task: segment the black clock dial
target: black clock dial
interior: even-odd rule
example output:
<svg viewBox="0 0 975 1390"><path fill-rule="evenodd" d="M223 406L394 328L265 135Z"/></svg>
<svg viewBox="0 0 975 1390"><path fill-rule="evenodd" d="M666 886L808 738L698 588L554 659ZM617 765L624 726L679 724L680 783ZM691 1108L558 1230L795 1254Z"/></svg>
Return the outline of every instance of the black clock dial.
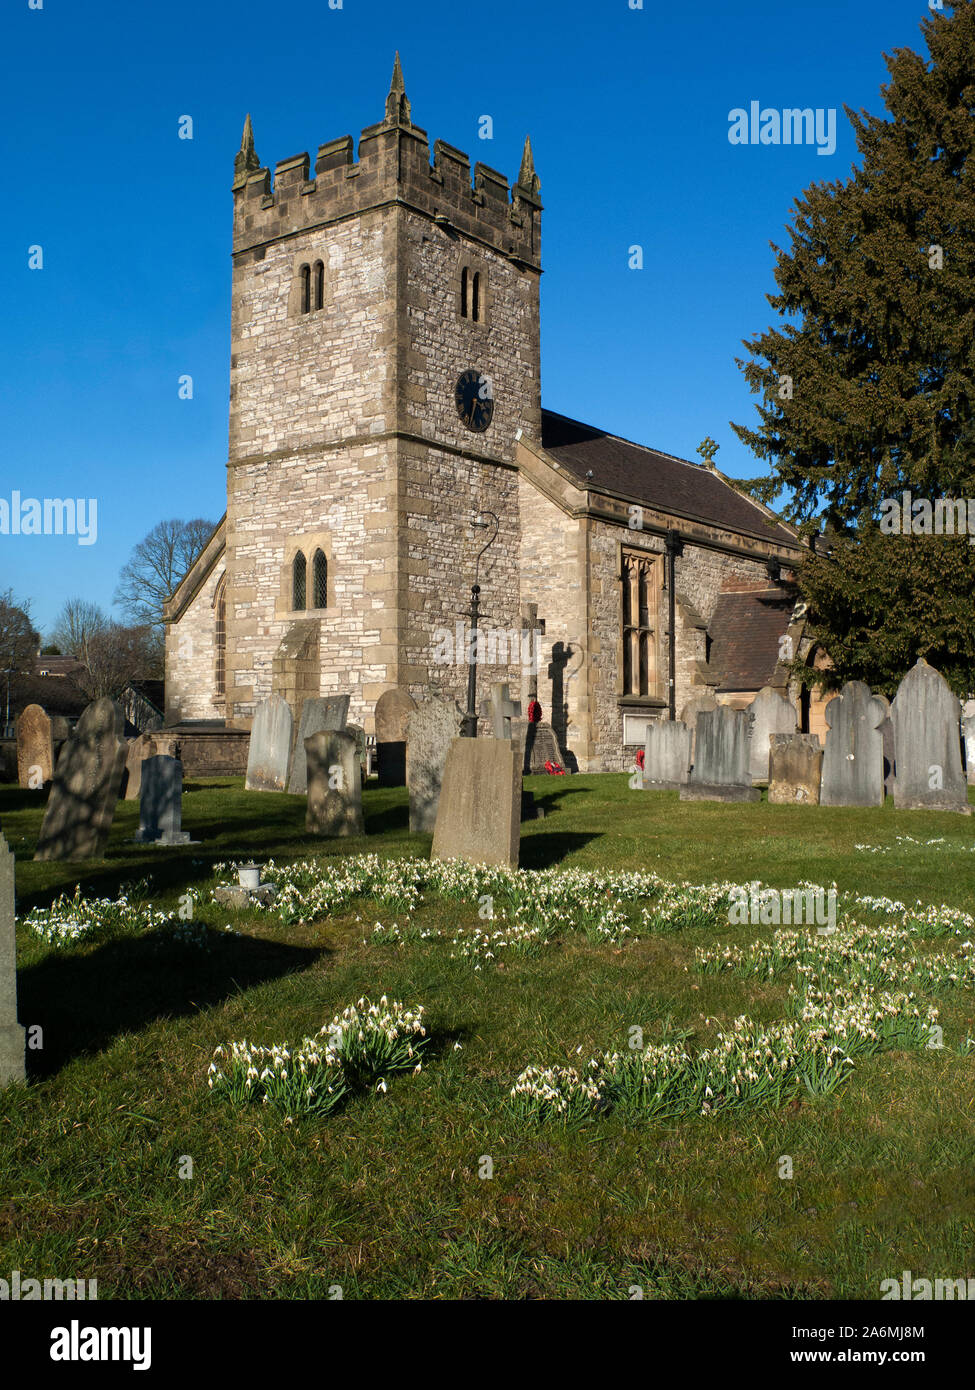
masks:
<svg viewBox="0 0 975 1390"><path fill-rule="evenodd" d="M460 376L455 389L455 401L460 418L468 429L477 432L484 432L490 425L493 417L494 405L493 384L489 376L475 369L469 369Z"/></svg>

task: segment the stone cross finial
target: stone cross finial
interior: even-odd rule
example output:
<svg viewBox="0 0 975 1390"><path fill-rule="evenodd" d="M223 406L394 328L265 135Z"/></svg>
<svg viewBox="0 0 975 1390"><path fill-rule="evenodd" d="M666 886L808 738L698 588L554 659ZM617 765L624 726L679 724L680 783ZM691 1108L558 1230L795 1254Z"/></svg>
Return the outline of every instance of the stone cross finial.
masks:
<svg viewBox="0 0 975 1390"><path fill-rule="evenodd" d="M388 123L411 126L411 106L405 92L405 85L398 51L396 51L390 89L386 102L386 119Z"/></svg>
<svg viewBox="0 0 975 1390"><path fill-rule="evenodd" d="M710 468L714 468L714 457L720 446L708 435L698 447L696 451L702 458L704 465Z"/></svg>
<svg viewBox="0 0 975 1390"><path fill-rule="evenodd" d="M532 194L538 194L540 187L540 181L535 171L532 149L529 136L526 136L519 175L517 180L518 186L525 189Z"/></svg>
<svg viewBox="0 0 975 1390"><path fill-rule="evenodd" d="M260 168L260 162L255 150L253 132L250 115L248 112L244 125L240 150L235 157L233 190L236 190L246 184L249 175Z"/></svg>
<svg viewBox="0 0 975 1390"><path fill-rule="evenodd" d="M507 683L496 683L492 685L490 699L482 702L481 715L491 719L493 737L500 739L510 739L512 735L511 718L521 716L521 704L510 699L509 687Z"/></svg>

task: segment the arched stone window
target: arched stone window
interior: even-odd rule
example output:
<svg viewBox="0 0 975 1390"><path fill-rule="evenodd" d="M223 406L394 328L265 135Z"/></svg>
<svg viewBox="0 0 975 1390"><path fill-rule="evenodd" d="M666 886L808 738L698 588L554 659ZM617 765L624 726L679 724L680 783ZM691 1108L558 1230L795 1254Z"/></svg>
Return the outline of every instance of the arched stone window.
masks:
<svg viewBox="0 0 975 1390"><path fill-rule="evenodd" d="M301 314L307 314L311 307L311 274L310 267L306 264L301 266L299 271L300 291L299 303Z"/></svg>
<svg viewBox="0 0 975 1390"><path fill-rule="evenodd" d="M324 299L324 276L325 274L323 262L320 260L315 263L314 270L314 309L317 311L323 309Z"/></svg>
<svg viewBox="0 0 975 1390"><path fill-rule="evenodd" d="M214 639L215 661L215 693L217 697L224 697L226 693L226 575L219 583L215 600L215 620Z"/></svg>
<svg viewBox="0 0 975 1390"><path fill-rule="evenodd" d="M461 317L468 318L469 269L465 266L461 272L460 309Z"/></svg>
<svg viewBox="0 0 975 1390"><path fill-rule="evenodd" d="M316 549L313 559L312 590L312 607L316 609L323 609L327 607L327 559L322 549Z"/></svg>
<svg viewBox="0 0 975 1390"><path fill-rule="evenodd" d="M306 607L306 560L304 554L299 551L294 558L292 566L292 607L294 611L304 611Z"/></svg>

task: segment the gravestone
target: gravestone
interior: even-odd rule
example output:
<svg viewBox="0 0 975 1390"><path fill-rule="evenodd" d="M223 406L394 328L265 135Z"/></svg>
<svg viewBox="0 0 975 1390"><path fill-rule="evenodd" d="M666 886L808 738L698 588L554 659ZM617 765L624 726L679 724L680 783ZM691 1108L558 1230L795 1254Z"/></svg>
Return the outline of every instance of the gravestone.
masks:
<svg viewBox="0 0 975 1390"><path fill-rule="evenodd" d="M688 781L691 762L691 730L681 721L660 720L647 723L645 742L642 788L646 790L677 790Z"/></svg>
<svg viewBox="0 0 975 1390"><path fill-rule="evenodd" d="M125 766L124 716L120 706L110 698L104 697L87 706L72 734L61 748L34 860L78 860L99 857L103 854L113 820Z"/></svg>
<svg viewBox="0 0 975 1390"><path fill-rule="evenodd" d="M140 827L135 837L137 842L165 846L191 844L190 835L181 829L181 808L183 769L181 761L167 755L153 755L144 760L141 773L140 804Z"/></svg>
<svg viewBox="0 0 975 1390"><path fill-rule="evenodd" d="M813 734L791 733L771 733L770 738L770 759L768 801L775 804L819 805L820 801L823 749L817 736Z"/></svg>
<svg viewBox="0 0 975 1390"><path fill-rule="evenodd" d="M356 755L359 760L361 777L364 782L366 776L367 756L366 736L364 728L356 724L346 724L343 731L353 736L355 741Z"/></svg>
<svg viewBox="0 0 975 1390"><path fill-rule="evenodd" d="M416 708L416 703L405 690L397 688L384 692L375 703L375 730L377 746L378 778L380 786L400 786L406 783L406 748L407 726L409 717Z"/></svg>
<svg viewBox="0 0 975 1390"><path fill-rule="evenodd" d="M431 859L461 859L471 863L517 867L519 857L522 779L519 744L513 740L456 738L451 742L446 760L431 853Z"/></svg>
<svg viewBox="0 0 975 1390"><path fill-rule="evenodd" d="M246 790L283 791L287 788L293 726L293 715L288 702L276 693L257 704L251 731L245 785Z"/></svg>
<svg viewBox="0 0 975 1390"><path fill-rule="evenodd" d="M890 716L894 731L896 776L894 786L894 804L897 809L924 809L970 813L967 795L967 784L961 765L960 732L960 703L940 673L921 658L902 679L892 704Z"/></svg>
<svg viewBox="0 0 975 1390"><path fill-rule="evenodd" d="M760 799L760 792L751 786L749 764L748 713L725 705L698 713L694 762L687 782L680 786L680 800L756 801Z"/></svg>
<svg viewBox="0 0 975 1390"><path fill-rule="evenodd" d="M144 761L153 756L156 751L152 734L144 733L129 742L127 746L125 791L123 796L126 801L140 799L142 774Z"/></svg>
<svg viewBox="0 0 975 1390"><path fill-rule="evenodd" d="M879 694L874 697L881 701L884 707L885 715L879 726L882 738L883 756L884 790L885 795L894 795L895 769L895 746L893 725L890 715L890 703L885 696Z"/></svg>
<svg viewBox="0 0 975 1390"><path fill-rule="evenodd" d="M749 717L749 770L752 781L767 781L769 777L769 738L772 733L792 734L797 732L796 712L791 703L771 687L766 686L759 691L746 711Z"/></svg>
<svg viewBox="0 0 975 1390"><path fill-rule="evenodd" d="M975 783L975 701L966 701L962 709L962 732L967 780L970 785Z"/></svg>
<svg viewBox="0 0 975 1390"><path fill-rule="evenodd" d="M563 759L553 727L544 721L533 722L521 717L515 717L511 719L512 737L521 749L520 760L523 774L540 774L546 771L546 761L561 766Z"/></svg>
<svg viewBox="0 0 975 1390"><path fill-rule="evenodd" d="M453 700L434 698L421 702L408 719L406 772L409 795L409 827L411 832L434 832L444 765L451 742L460 735L464 715Z"/></svg>
<svg viewBox="0 0 975 1390"><path fill-rule="evenodd" d="M492 684L490 697L481 704L480 710L481 716L490 720L492 728L492 736L497 739L510 739L512 735L512 719L521 716L522 711L520 701L511 701L508 682L496 682Z"/></svg>
<svg viewBox="0 0 975 1390"><path fill-rule="evenodd" d="M844 685L840 694L825 704L824 713L827 729L823 764L820 801L823 806L880 806L884 800L883 736L880 726L887 713L886 702L874 696L864 682L854 681Z"/></svg>
<svg viewBox="0 0 975 1390"><path fill-rule="evenodd" d="M309 697L304 700L295 741L288 790L290 794L303 795L307 789L307 773L305 751L305 741L315 733L342 730L346 724L350 699L349 694L331 697Z"/></svg>
<svg viewBox="0 0 975 1390"><path fill-rule="evenodd" d="M710 712L718 708L718 704L713 694L707 691L691 697L685 704L680 715L680 719L689 729L691 736L691 763L693 766L697 723L698 717L701 713Z"/></svg>
<svg viewBox="0 0 975 1390"><path fill-rule="evenodd" d="M361 768L354 735L346 731L318 731L305 741L308 789L307 798L306 829L308 833L324 836L364 835L362 804Z"/></svg>
<svg viewBox="0 0 975 1390"><path fill-rule="evenodd" d="M15 893L14 856L0 832L0 1087L25 1079L25 1029L18 1023L17 1008L16 945L15 932Z"/></svg>
<svg viewBox="0 0 975 1390"><path fill-rule="evenodd" d="M18 780L20 788L38 790L52 780L54 772L54 754L52 722L40 705L32 704L26 706L16 723Z"/></svg>

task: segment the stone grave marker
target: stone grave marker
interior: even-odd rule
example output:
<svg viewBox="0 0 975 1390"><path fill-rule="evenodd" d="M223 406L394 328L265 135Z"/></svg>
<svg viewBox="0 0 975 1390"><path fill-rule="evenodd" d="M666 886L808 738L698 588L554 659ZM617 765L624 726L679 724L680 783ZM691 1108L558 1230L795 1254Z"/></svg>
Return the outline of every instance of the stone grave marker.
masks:
<svg viewBox="0 0 975 1390"><path fill-rule="evenodd" d="M772 732L770 736L770 759L768 801L775 804L792 804L819 805L823 755L823 749L817 736L812 734Z"/></svg>
<svg viewBox="0 0 975 1390"><path fill-rule="evenodd" d="M766 686L758 692L746 711L749 717L749 770L752 781L767 781L769 777L769 738L772 733L792 734L797 732L797 722L795 709L789 701L771 687Z"/></svg>
<svg viewBox="0 0 975 1390"><path fill-rule="evenodd" d="M563 762L563 758L554 729L550 724L544 721L533 722L521 717L512 717L511 722L512 736L521 750L521 764L523 774L540 774L546 771L546 761L561 766Z"/></svg>
<svg viewBox="0 0 975 1390"><path fill-rule="evenodd" d="M480 711L482 717L488 718L491 722L493 738L509 740L512 736L512 720L522 715L520 701L511 701L508 682L494 682L491 687L491 694L488 700L482 701Z"/></svg>
<svg viewBox="0 0 975 1390"><path fill-rule="evenodd" d="M962 732L967 780L970 785L975 783L975 701L966 701L962 709Z"/></svg>
<svg viewBox="0 0 975 1390"><path fill-rule="evenodd" d="M140 827L135 837L136 841L161 846L172 846L193 843L188 832L181 829L181 811L183 768L181 761L168 755L152 755L143 761L141 773L140 802Z"/></svg>
<svg viewBox="0 0 975 1390"><path fill-rule="evenodd" d="M329 837L364 835L361 768L354 735L346 731L318 731L305 741L308 783L306 825L308 833Z"/></svg>
<svg viewBox="0 0 975 1390"><path fill-rule="evenodd" d="M517 867L519 857L522 777L519 744L514 740L458 738L451 742L444 769L431 855L433 859L461 859L471 863Z"/></svg>
<svg viewBox="0 0 975 1390"><path fill-rule="evenodd" d="M353 723L345 725L344 732L352 735L355 741L356 755L359 758L361 777L364 782L366 776L367 756L366 734L362 726Z"/></svg>
<svg viewBox="0 0 975 1390"><path fill-rule="evenodd" d="M304 795L307 789L307 772L305 750L305 741L315 733L342 730L346 724L350 699L349 695L328 697L309 697L303 702L293 754L288 788L289 794Z"/></svg>
<svg viewBox="0 0 975 1390"><path fill-rule="evenodd" d="M642 787L646 790L677 790L688 781L691 758L691 730L681 721L660 720L647 723L645 743Z"/></svg>
<svg viewBox="0 0 975 1390"><path fill-rule="evenodd" d="M151 734L145 732L127 743L126 774L124 797L126 801L140 799L142 774L144 762L155 754L155 744Z"/></svg>
<svg viewBox="0 0 975 1390"><path fill-rule="evenodd" d="M420 703L415 711L409 715L407 737L407 784L409 792L409 827L411 832L434 832L444 765L451 742L460 735L464 715L453 700L433 698Z"/></svg>
<svg viewBox="0 0 975 1390"><path fill-rule="evenodd" d="M34 860L78 860L99 857L103 854L113 820L125 766L124 716L120 706L110 698L104 697L87 706L71 736L61 748Z"/></svg>
<svg viewBox="0 0 975 1390"><path fill-rule="evenodd" d="M967 783L962 769L960 738L960 703L938 671L921 658L903 678L891 706L890 716L894 731L896 775L894 785L894 804L897 809L922 809L970 813L967 795Z"/></svg>
<svg viewBox="0 0 975 1390"><path fill-rule="evenodd" d="M880 806L884 800L883 734L880 727L887 714L886 702L872 695L869 686L855 680L844 685L840 694L826 704L824 711L827 728L820 799L823 806Z"/></svg>
<svg viewBox="0 0 975 1390"><path fill-rule="evenodd" d="M276 693L257 704L250 737L245 790L284 791L287 787L293 728L293 715L288 702Z"/></svg>
<svg viewBox="0 0 975 1390"><path fill-rule="evenodd" d="M728 706L719 706L713 710L705 710L698 714L694 762L687 782L680 786L680 800L756 801L760 799L760 792L752 787L749 766L748 713Z"/></svg>
<svg viewBox="0 0 975 1390"><path fill-rule="evenodd" d="M25 707L16 724L18 781L20 788L38 790L52 780L54 772L54 752L52 722L40 705L30 704Z"/></svg>
<svg viewBox="0 0 975 1390"><path fill-rule="evenodd" d="M380 786L400 786L406 783L406 750L407 726L409 718L416 708L416 703L405 690L398 688L383 692L375 704L375 730L377 745L378 777Z"/></svg>
<svg viewBox="0 0 975 1390"><path fill-rule="evenodd" d="M15 926L15 860L0 832L0 1087L25 1079L25 1029L18 1023Z"/></svg>
<svg viewBox="0 0 975 1390"><path fill-rule="evenodd" d="M693 764L697 723L699 714L712 711L718 708L718 704L713 694L708 691L691 697L685 704L680 715L680 722L684 723L690 731L691 737L691 764Z"/></svg>

